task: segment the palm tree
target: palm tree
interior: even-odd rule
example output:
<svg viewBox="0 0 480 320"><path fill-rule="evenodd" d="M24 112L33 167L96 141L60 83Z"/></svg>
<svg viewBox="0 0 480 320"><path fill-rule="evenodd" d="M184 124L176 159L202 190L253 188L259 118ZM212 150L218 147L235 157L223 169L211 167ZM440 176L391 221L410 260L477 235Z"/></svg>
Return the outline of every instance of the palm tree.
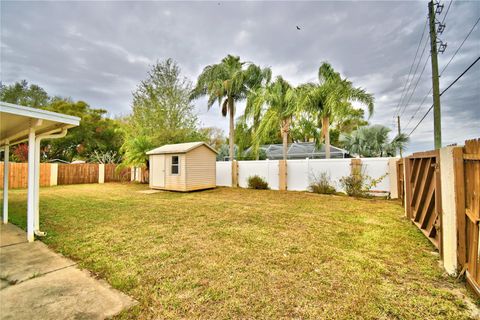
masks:
<svg viewBox="0 0 480 320"><path fill-rule="evenodd" d="M352 83L346 79L342 78L339 73L335 71L329 63L324 62L320 67L318 73L319 83L308 83L299 87L301 99L299 99L300 105L304 109L317 115L317 124L321 129L321 136L325 141L326 158L330 158L330 141L329 126L337 117L340 118L349 114L354 110L351 105L352 102L359 102L367 106L369 115L373 114L374 102L374 97L361 88L354 87Z"/></svg>
<svg viewBox="0 0 480 320"><path fill-rule="evenodd" d="M270 79L271 73L269 68L261 68L252 63L244 62L240 61L240 57L229 55L218 64L206 66L198 78L195 88L191 92L191 99L196 99L203 96L208 96L208 108L210 109L217 100L221 109L221 113L225 118L228 114L230 119L229 138L229 154L230 160L234 160L234 134L235 128L234 124L235 110L235 103L245 99L252 90L259 87L264 79Z"/></svg>
<svg viewBox="0 0 480 320"><path fill-rule="evenodd" d="M287 160L288 138L292 117L296 110L297 105L295 89L279 75L273 83L269 84L265 87L257 90L252 103L252 108L256 110L261 110L265 106L265 110L261 119L258 124L258 128L253 136L254 144L258 150L258 145L264 141L269 137L272 130L279 129L282 136L283 146L283 159Z"/></svg>
<svg viewBox="0 0 480 320"><path fill-rule="evenodd" d="M126 135L124 144L121 149L124 153L122 162L117 168L119 171L125 168L132 167L137 167L149 169L149 165L148 161L149 157L145 152L152 150L155 146L152 142L150 138L144 135ZM144 180L144 176L141 177L141 182L145 182Z"/></svg>
<svg viewBox="0 0 480 320"><path fill-rule="evenodd" d="M367 127L362 127L354 131L349 135L345 135L341 136L341 140L345 145L345 147L350 153L365 157L375 157L396 156L397 150L404 150L409 140L407 136L403 133L398 135L390 141L388 139L388 135L391 130L385 126L379 125L374 125Z"/></svg>

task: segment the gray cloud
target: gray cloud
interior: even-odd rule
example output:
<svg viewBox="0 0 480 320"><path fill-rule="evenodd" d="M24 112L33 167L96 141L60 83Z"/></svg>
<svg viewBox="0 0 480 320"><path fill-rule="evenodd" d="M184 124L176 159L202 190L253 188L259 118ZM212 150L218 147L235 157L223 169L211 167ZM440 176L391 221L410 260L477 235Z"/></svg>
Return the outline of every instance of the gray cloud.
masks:
<svg viewBox="0 0 480 320"><path fill-rule="evenodd" d="M281 74L293 84L315 80L320 63L326 60L356 84L373 93L376 99L376 111L370 122L392 126L394 114L425 23L427 8L426 2L219 2L163 2L7 2L1 1L1 79L5 83L26 79L43 87L51 94L69 96L89 102L92 106L106 108L113 116L130 112L131 93L144 77L150 65L159 59L173 58L180 64L185 75L194 81L205 65L215 63L229 53L239 55L245 60L272 67L274 75ZM442 97L443 134L445 145L480 136L480 65L477 65ZM441 38L449 43L446 53L439 57L440 68L446 64L480 14L480 2L454 1L446 20L447 27ZM478 26L441 78L441 89L445 87L480 54L480 35ZM411 130L431 104L431 96L427 98L414 119L410 119L431 87L430 66L428 62L423 76L402 116L402 122ZM432 118L431 113L412 135L411 151L428 149L433 147ZM204 126L214 125L227 130L227 121L221 117L216 105L207 113L205 99L196 102L200 120ZM243 105L239 104L238 112L242 112ZM418 71L422 70L423 60Z"/></svg>

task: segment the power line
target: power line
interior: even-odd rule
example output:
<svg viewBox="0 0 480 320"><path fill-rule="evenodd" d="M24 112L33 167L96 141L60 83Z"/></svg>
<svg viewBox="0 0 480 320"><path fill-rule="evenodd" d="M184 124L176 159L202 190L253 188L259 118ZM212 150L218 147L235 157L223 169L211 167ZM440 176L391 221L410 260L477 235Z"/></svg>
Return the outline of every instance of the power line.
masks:
<svg viewBox="0 0 480 320"><path fill-rule="evenodd" d="M407 96L414 81L414 79L417 74L418 69L422 60L428 44L428 38L426 38L425 44L423 48L422 52L419 58L414 71L413 70L412 76L409 83L404 95L400 103L400 107L397 113L398 116L401 112L404 101Z"/></svg>
<svg viewBox="0 0 480 320"><path fill-rule="evenodd" d="M448 62L444 67L441 72L440 75L440 77L450 64L456 55L462 47L473 31L479 22L480 20L480 15L479 17L464 39L460 45L454 53Z"/></svg>
<svg viewBox="0 0 480 320"><path fill-rule="evenodd" d="M431 93L433 88L431 87L429 91L427 93L423 98L421 102L414 113L410 118L406 126L405 127L404 131L406 131L409 126L411 122L415 117L416 115L423 105L426 99L430 94Z"/></svg>
<svg viewBox="0 0 480 320"><path fill-rule="evenodd" d="M448 6L444 16L442 20L441 24L444 24L444 22L447 16L451 6L453 2L453 0L451 0Z"/></svg>
<svg viewBox="0 0 480 320"><path fill-rule="evenodd" d="M449 89L461 78L480 60L480 56L478 57L477 57L475 61L461 73L455 80L440 93L440 97L441 96ZM425 119L428 114L433 108L433 103L431 106L417 124L409 134L408 137L417 129L421 122Z"/></svg>
<svg viewBox="0 0 480 320"><path fill-rule="evenodd" d="M402 111L399 115L402 116L405 111L413 96L419 83L422 76L425 70L430 57L430 54L425 61L421 72L410 95Z"/></svg>
<svg viewBox="0 0 480 320"><path fill-rule="evenodd" d="M444 93L451 87L467 72L480 60L480 56L464 71L445 89L440 93L440 96Z"/></svg>
<svg viewBox="0 0 480 320"><path fill-rule="evenodd" d="M396 107L395 113L397 116L398 114L399 108L402 101L403 101L405 90L409 81L411 73L415 64L416 59L421 45L422 41L424 37L428 22L426 19L424 27L420 40L418 44L414 58L410 67L409 73L408 74L407 79L404 85L399 102ZM395 119L395 114L394 116Z"/></svg>

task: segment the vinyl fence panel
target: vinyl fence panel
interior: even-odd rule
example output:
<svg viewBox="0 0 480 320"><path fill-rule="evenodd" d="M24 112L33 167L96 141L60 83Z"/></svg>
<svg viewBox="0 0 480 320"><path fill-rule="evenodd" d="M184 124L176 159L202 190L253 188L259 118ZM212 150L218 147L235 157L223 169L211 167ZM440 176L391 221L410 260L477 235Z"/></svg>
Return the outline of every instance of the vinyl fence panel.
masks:
<svg viewBox="0 0 480 320"><path fill-rule="evenodd" d="M339 191L343 191L339 182L341 178L350 175L351 171L351 163L352 159L303 159L299 160L287 160L287 190L304 191L308 190L310 184L318 178L325 172L329 178L332 185ZM248 186L248 178L254 175L258 175L267 181L271 189L275 190L279 189L279 160L261 160L259 161L238 161L238 178L239 186L245 188ZM375 186L372 190L377 191L390 191L389 166L389 158L361 158L364 173L375 179L382 177L382 181ZM231 162L223 162L217 162L217 186L231 186Z"/></svg>
<svg viewBox="0 0 480 320"><path fill-rule="evenodd" d="M216 185L219 186L231 186L232 183L231 178L231 171L232 165L230 161L220 161L216 162Z"/></svg>
<svg viewBox="0 0 480 320"><path fill-rule="evenodd" d="M269 187L274 190L279 190L279 160L261 160L259 161L238 161L239 181L239 186L243 188L248 188L248 178L251 176L257 175L261 177L268 182Z"/></svg>
<svg viewBox="0 0 480 320"><path fill-rule="evenodd" d="M388 174L389 170L389 158L362 158L361 160L364 167L365 173L367 175L374 179L383 178L377 185L372 188L372 190L377 191L390 191L390 183L396 183L395 181L391 182Z"/></svg>

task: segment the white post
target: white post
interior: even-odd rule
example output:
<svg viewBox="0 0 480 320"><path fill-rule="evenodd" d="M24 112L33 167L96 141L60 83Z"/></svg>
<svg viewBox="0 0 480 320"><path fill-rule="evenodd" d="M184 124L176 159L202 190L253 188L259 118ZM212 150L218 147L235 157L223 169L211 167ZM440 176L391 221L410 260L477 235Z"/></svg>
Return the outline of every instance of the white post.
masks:
<svg viewBox="0 0 480 320"><path fill-rule="evenodd" d="M34 241L34 219L35 213L34 204L35 206L34 200L35 196L34 193L35 161L35 128L30 128L28 139L28 180L27 203L27 239L30 243Z"/></svg>
<svg viewBox="0 0 480 320"><path fill-rule="evenodd" d="M406 167L408 159L407 158L403 158L403 174L404 192L403 196L404 206L404 213L405 217L408 217L408 213L407 208L408 205L407 200L409 200L406 195L407 193L407 179L408 181Z"/></svg>
<svg viewBox="0 0 480 320"><path fill-rule="evenodd" d="M35 211L34 220L34 232L38 232L40 230L39 221L39 199L40 177L40 140L42 139L36 138L35 141L35 148L34 171L34 213ZM30 164L30 157L29 159L29 166Z"/></svg>
<svg viewBox="0 0 480 320"><path fill-rule="evenodd" d="M40 227L39 202L40 178L41 169L40 166L40 156L41 140L47 138L60 138L66 136L67 132L67 129L62 129L62 131L55 134L34 136L35 140L34 161L34 214L34 234L40 236L45 236L46 234L40 231ZM30 141L29 143L29 153L30 151ZM30 164L30 157L29 159L29 166Z"/></svg>
<svg viewBox="0 0 480 320"><path fill-rule="evenodd" d="M7 141L5 145L4 154L4 168L3 199L3 223L6 224L8 223L8 197L9 169L9 142Z"/></svg>
<svg viewBox="0 0 480 320"><path fill-rule="evenodd" d="M398 199L398 191L397 178L398 180L397 173L397 168L396 164L398 160L398 158L389 158L388 165L388 173L390 186L389 187L390 195L391 199Z"/></svg>
<svg viewBox="0 0 480 320"><path fill-rule="evenodd" d="M457 236L456 213L457 212L456 203L455 174L453 151L454 147L445 147L440 149L440 163L442 214L442 226L443 248L443 266L450 275L456 275L457 269Z"/></svg>
<svg viewBox="0 0 480 320"><path fill-rule="evenodd" d="M309 157L307 157L306 160L306 169L307 185L307 190L309 189L309 185L313 182L311 181L310 180L310 164Z"/></svg>
<svg viewBox="0 0 480 320"><path fill-rule="evenodd" d="M99 175L98 182L99 184L103 184L105 180L105 164L99 164Z"/></svg>
<svg viewBox="0 0 480 320"><path fill-rule="evenodd" d="M50 179L50 186L56 186L58 183L58 164L56 163L51 163L50 166L50 174L51 172Z"/></svg>

